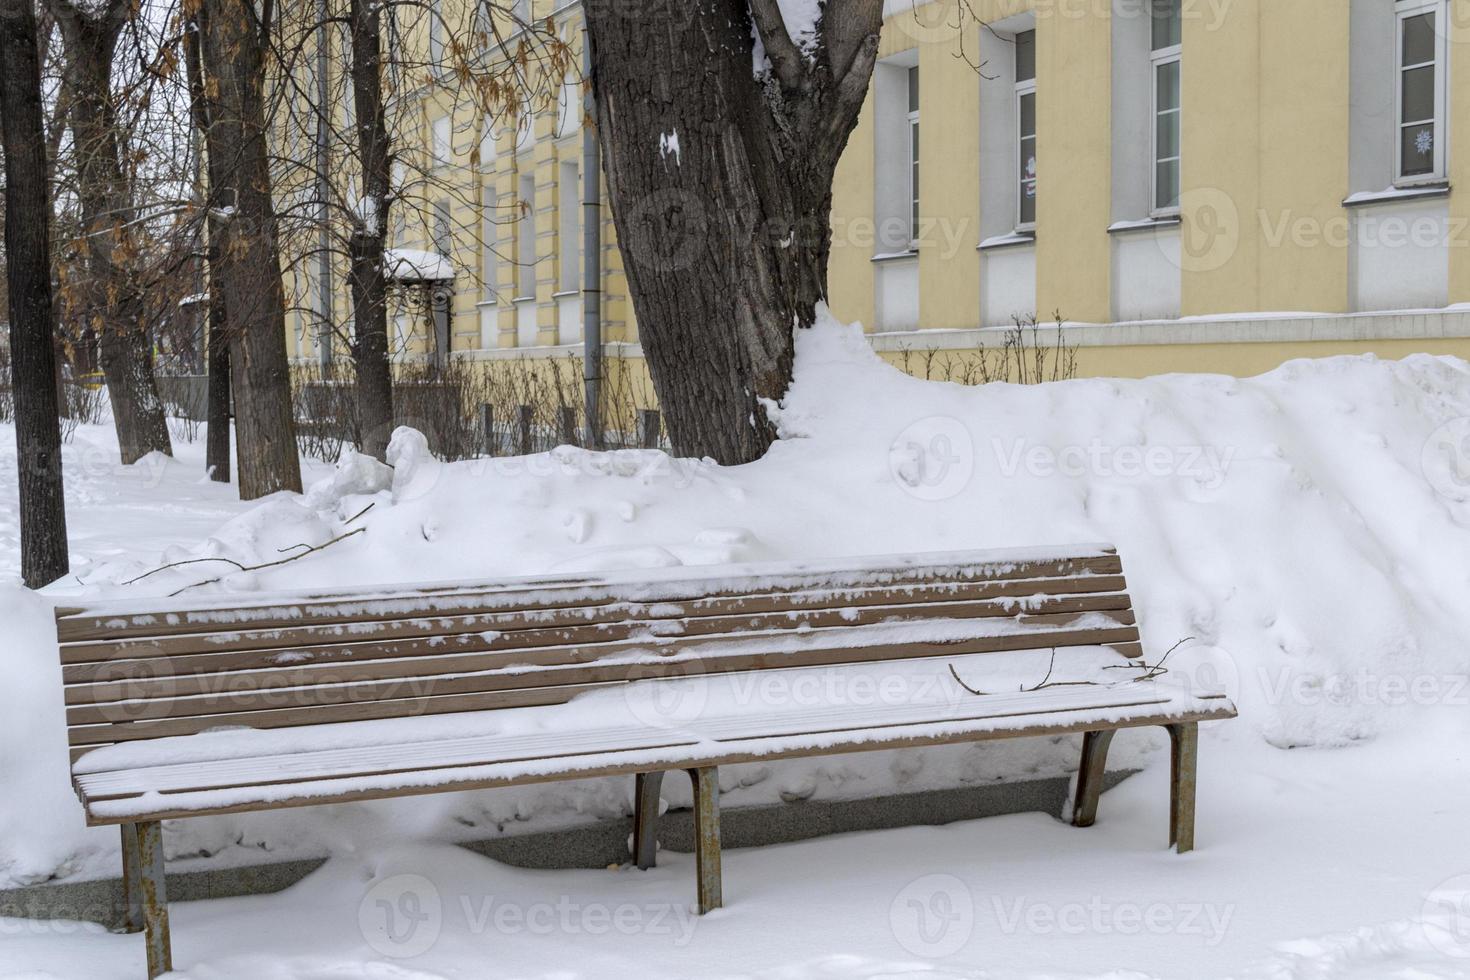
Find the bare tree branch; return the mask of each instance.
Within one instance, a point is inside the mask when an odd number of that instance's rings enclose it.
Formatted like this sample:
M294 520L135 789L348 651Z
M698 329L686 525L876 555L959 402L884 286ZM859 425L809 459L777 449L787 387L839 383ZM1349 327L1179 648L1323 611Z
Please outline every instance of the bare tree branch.
M766 52L776 76L784 88L790 91L803 91L810 87L811 81L805 57L793 41L787 29L777 0L749 0L750 9Z

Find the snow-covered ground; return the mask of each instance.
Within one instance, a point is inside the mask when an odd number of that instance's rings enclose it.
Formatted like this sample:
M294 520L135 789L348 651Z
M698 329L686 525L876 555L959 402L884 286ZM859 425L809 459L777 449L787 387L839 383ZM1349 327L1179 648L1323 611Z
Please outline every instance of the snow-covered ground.
M336 860L285 895L174 907L175 959L191 977L593 977L597 976L1251 978L1289 980L1470 977L1470 369L1455 359L1297 361L1257 380L1194 376L973 389L911 380L880 364L859 337L831 323L802 336L796 385L780 411L783 439L762 462L732 470L647 452L599 455L568 449L532 458L439 465L403 437L389 489L370 466L311 467L312 493L244 506L202 478L201 446L180 445L179 459L116 467L106 429L83 429L68 452L68 498L76 573L47 595L161 594L221 577L190 592L269 590L538 572L1114 540L1121 549L1152 654L1189 637L1170 664L1235 693L1242 718L1207 730L1202 744L1199 852L1166 854L1166 760L1151 732L1119 739L1113 761L1148 767L1104 798L1098 827L1079 832L1041 814L843 837L726 854L726 910L692 920L692 859L674 854L657 871L529 872L505 868L442 843L627 814L628 781L591 781L376 804L191 821L166 829L169 858L190 867L332 852ZM0 884L112 872L116 834L85 831L67 783L58 671L46 601L5 585L0 600L9 642L0 709ZM835 799L1067 772L1077 764L1074 740L1041 740L747 766L726 774L726 806L809 798ZM125 977L139 972L142 942L70 924L0 920L0 976ZM249 565L334 538L350 526L367 531L267 573L231 573L223 563L188 564L124 586L139 574L183 558L227 557ZM0 568L16 568L13 445L0 452ZM684 780L667 781L672 805L688 802Z

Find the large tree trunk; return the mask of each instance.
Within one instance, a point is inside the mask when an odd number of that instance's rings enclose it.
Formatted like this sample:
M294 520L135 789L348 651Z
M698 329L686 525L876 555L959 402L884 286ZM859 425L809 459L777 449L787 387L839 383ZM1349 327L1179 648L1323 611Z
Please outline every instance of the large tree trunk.
M224 285L220 276L220 261L215 247L224 235L223 223L215 209L210 209L206 227L210 245L206 279L208 296L206 354L207 392L206 425L206 470L211 481L229 483L231 479L230 342L228 334L228 316L224 301ZM192 120L200 139L208 141L209 117L197 20L190 20L183 35ZM196 167L196 187L200 183Z
M47 0L61 33L65 50L64 81L80 205L85 277L67 301L68 310L93 327L99 337L99 352L123 463L132 463L152 451L172 453L164 406L154 380L152 348L133 265L139 256L133 231L134 197L123 170L112 91L112 70L117 39L132 9L127 0L112 0L98 8L76 6L69 0Z
M812 48L800 51L783 26L776 0L710 0L698 4L648 7L637 16L615 4L590 4L587 9L598 110L611 202L644 352L676 451L731 465L761 457L776 435L762 403L783 398L791 380L794 329L814 323L816 304L826 296L832 177L864 100L876 56L883 0L827 0ZM753 23L757 23L772 67L758 77L752 69Z
M292 405L285 328L285 304L263 108L263 32L253 0L203 0L197 15L207 76L208 116L207 151L211 209L220 219L220 238L213 241L224 305L230 319L231 367L240 498L253 499L281 490L302 490Z
M391 159L381 81L381 4L371 0L350 0L349 22L352 36L351 72L363 195L351 236L349 278L354 321L353 354L356 372L360 432L362 451L383 460L393 427L392 383L387 332L386 280L383 259L391 200Z
M28 587L39 588L66 574L69 566L64 501L55 354L53 342L49 220L50 203L36 23L31 0L0 0L0 119L5 161L5 237L13 394L15 403L23 580Z

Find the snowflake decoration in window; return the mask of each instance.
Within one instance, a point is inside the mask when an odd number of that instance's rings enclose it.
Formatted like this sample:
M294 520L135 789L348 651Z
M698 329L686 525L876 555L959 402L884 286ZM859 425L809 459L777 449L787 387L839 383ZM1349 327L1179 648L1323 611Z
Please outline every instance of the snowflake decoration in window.
M1434 134L1432 129L1425 128L1421 130L1416 134L1414 143L1416 152L1420 155L1427 155L1431 153L1434 147Z

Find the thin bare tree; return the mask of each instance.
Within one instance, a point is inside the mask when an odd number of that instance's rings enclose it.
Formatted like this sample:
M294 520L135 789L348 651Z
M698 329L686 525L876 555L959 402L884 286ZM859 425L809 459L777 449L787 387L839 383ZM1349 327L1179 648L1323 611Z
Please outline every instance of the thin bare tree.
M32 0L0 0L0 137L5 155L5 234L12 379L15 403L20 505L22 578L28 587L39 588L66 574L69 566L65 512L52 307L49 168L41 86L40 49Z

